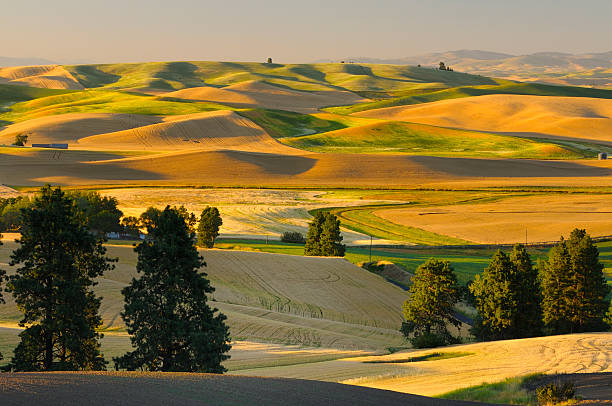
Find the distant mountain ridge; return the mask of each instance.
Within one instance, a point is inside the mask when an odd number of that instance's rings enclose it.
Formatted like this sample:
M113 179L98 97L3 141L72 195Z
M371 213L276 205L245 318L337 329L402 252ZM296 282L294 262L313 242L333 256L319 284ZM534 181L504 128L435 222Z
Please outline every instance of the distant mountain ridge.
M420 65L426 67L436 67L441 61L457 71L488 76L520 80L538 81L547 83L612 88L612 51L607 52L578 54L555 52L540 52L524 55L514 55L496 52L477 50L459 50L390 59L380 59L365 57L351 57L344 60L361 63L376 63L400 65Z
M37 65L54 65L58 63L47 59L34 57L12 57L0 56L0 67L30 66Z

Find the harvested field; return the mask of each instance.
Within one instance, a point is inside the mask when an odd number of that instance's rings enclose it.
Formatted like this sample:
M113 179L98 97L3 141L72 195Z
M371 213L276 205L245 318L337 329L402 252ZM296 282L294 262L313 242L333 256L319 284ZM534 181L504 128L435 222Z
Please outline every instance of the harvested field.
M28 143L60 143L77 144L80 139L94 135L126 130L163 122L162 117L130 114L86 113L69 113L60 115L47 116L9 125L0 131L0 144L9 144L13 142L16 134L23 133L28 134Z
M433 396L457 389L473 386L488 382L496 382L507 378L534 373L579 373L612 372L612 333L585 333L578 334L458 345L435 350L435 352L463 352L474 353L469 356L417 362L399 363L395 362L370 364L364 361L390 361L424 355L434 350L424 350L400 352L389 355L341 359L332 361L288 367L263 368L255 370L242 370L240 374L273 377L295 377L340 382L407 393Z
M592 142L612 145L612 100L580 97L566 97L511 95L486 95L459 99L446 100L418 105L393 107L371 110L356 114L361 117L414 122L447 127L512 134L522 136L545 137L585 140Z
M383 404L391 406L410 405L420 406L437 405L466 405L474 403L435 399L418 396L331 383L288 379L277 379L205 374L174 373L104 372L57 372L53 373L9 373L0 375L0 402L9 405L23 405L35 403L39 405L78 404L86 400L88 405L130 404L163 405L196 405L241 406L256 403L263 406L302 405L374 406Z
M401 289L341 258L322 258L235 251L207 250L202 253L208 265L205 269L216 290L212 296L215 306L228 316L232 339L265 341L331 348L380 350L390 345L399 347L404 341L398 330L402 320L400 308L407 294ZM95 292L103 297L101 310L104 328L114 330L125 328L119 315L123 308L123 297L119 291L135 276L136 255L131 246L109 246L109 256L120 258L116 270L109 272L100 280ZM9 294L6 304L0 306L0 322L16 323L20 314ZM17 244L7 241L0 249L0 267L12 272L8 266L9 254Z
M119 188L117 189L104 189L100 191L103 195L116 197L119 202L119 207L126 216L138 216L151 206L162 209L167 205L183 205L189 210L198 214L207 206L217 206L224 220L220 230L222 237L239 237L268 236L277 240L284 231L296 231L306 235L308 224L313 217L308 214L309 210L325 207L338 206L351 206L367 204L384 203L384 200L368 199L329 199L323 196L323 191L230 189L191 189L169 188ZM362 234L343 229L344 242L349 243L370 238Z
M55 65L43 65L39 66L13 67L0 68L0 78L5 79L5 83L11 84L28 86L38 88L61 89L83 89L83 86L76 80L73 75L61 66Z
M102 149L123 150L155 150L159 151L192 149L209 150L237 149L246 151L273 152L288 154L296 154L300 152L283 145L274 140L260 127L251 121L231 111L216 111L180 116L174 116L166 117L163 123L149 125L118 132L96 135L85 138L79 139L79 147Z
M166 97L190 100L213 102L232 105L238 107L255 107L291 111L301 113L316 113L320 107L339 105L348 105L369 100L347 91L330 90L306 92L276 86L260 81L247 81L220 88L209 86L184 89L160 95Z
M402 226L415 227L440 234L485 244L509 243L524 242L527 235L528 242L537 242L556 241L562 235L567 236L575 227L587 229L592 237L612 235L612 194L574 194L568 195L556 194L554 195L535 195L508 197L499 201L484 203L418 207L409 207L372 210L375 216Z
M97 162L93 159L79 161L76 157L81 151L63 151L65 157L71 156L70 164L55 160L33 161L23 149L13 149L14 153L0 155L0 183L23 186L38 185L50 182L58 184L79 185L115 184L249 186L287 186L396 187L471 187L540 185L555 186L612 186L612 160L602 161L505 160L369 154L321 154L304 152L277 144L272 139L247 145L250 151L225 149L213 150L194 149L137 158L122 158ZM161 136L153 135L158 149L165 143L168 149L180 147L180 138L165 139ZM129 145L138 146L137 138L129 136ZM260 152L264 145L272 145L266 152ZM225 141L221 138L215 142L233 142L231 137Z

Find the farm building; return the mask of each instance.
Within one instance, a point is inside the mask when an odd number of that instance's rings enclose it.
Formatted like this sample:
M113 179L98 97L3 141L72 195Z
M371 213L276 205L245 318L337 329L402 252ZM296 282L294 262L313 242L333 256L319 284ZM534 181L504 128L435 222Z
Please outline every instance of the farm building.
M68 149L68 144L58 143L53 143L49 144L32 144L32 148L45 148L64 149Z

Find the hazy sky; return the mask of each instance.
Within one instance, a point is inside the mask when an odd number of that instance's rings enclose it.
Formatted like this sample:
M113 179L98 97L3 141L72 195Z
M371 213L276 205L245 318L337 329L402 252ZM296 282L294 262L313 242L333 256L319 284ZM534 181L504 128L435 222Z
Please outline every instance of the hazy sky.
M556 51L576 53L612 51L612 0L302 0L298 1L286 0L164 0L40 0L18 1L1 0L0 9L0 56L41 57L60 62L86 61L105 62L169 60L219 60L264 61L269 55L277 62L307 62L320 59L335 59L353 56L393 58L425 53L461 49L478 49L520 54L542 51Z

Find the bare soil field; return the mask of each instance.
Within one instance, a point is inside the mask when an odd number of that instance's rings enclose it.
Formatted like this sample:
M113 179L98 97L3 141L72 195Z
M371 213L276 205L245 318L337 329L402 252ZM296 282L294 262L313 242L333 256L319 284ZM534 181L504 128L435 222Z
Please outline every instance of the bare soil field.
M4 83L42 88L57 89L83 89L83 87L66 69L61 66L55 65L41 65L39 66L11 67L0 68L0 79L4 79Z
M133 404L160 405L195 405L240 406L251 404L266 406L303 405L371 406L382 405L397 406L412 405L417 406L440 405L467 405L476 403L434 399L413 395L333 383L290 379L277 379L207 374L116 372L91 373L83 372L73 373L57 372L53 373L8 373L0 375L0 401L5 405L53 405L62 404L115 405Z
M369 101L356 94L346 91L337 91L333 90L306 92L276 86L260 81L248 81L220 88L209 86L190 88L180 90L160 95L166 97L199 101L215 102L240 107L256 107L290 111L302 113L316 113L322 107L340 105L347 105Z
M586 333L578 334L457 345L435 350L435 352L465 352L473 354L463 357L442 359L433 361L380 363L371 364L366 361L391 361L414 357L434 352L434 350L416 350L398 352L391 355L351 358L287 367L283 366L240 371L240 374L273 377L296 377L338 382L429 396L433 396L457 389L500 381L507 378L535 373L596 373L612 371L612 333Z
M535 195L511 197L498 201L480 204L466 204L374 210L373 215L400 225L420 228L428 231L485 244L489 244L525 242L525 231L529 242L539 242L556 241L562 235L568 236L575 227L586 228L592 236L603 236L612 235L612 195L608 194L597 195L581 194L558 194L539 196Z
M394 107L372 110L355 114L362 117L413 122L448 127L502 133L512 133L518 135L538 136L545 138L549 136L583 140L612 145L612 100L605 99L541 96L511 95L487 95L481 96L446 100L418 105Z

